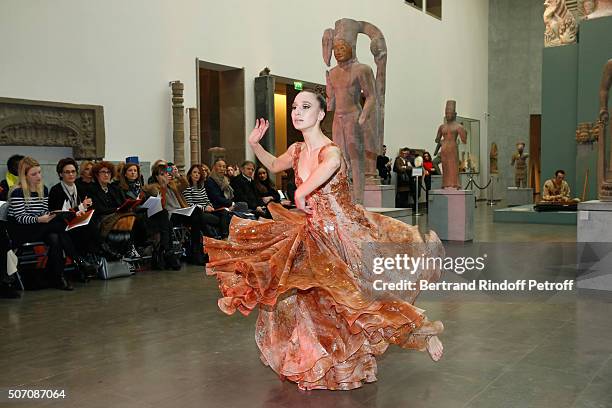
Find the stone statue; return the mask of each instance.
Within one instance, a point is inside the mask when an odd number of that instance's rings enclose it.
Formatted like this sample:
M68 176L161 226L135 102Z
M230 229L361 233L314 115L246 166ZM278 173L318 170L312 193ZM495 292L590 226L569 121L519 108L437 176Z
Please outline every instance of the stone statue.
M458 173L459 174L458 149L457 136L464 145L467 141L467 133L464 127L456 121L456 101L450 100L446 102L445 113L445 123L439 126L437 133L436 140L437 146L434 155L437 155L439 150L441 158L443 179L442 180L442 188L449 189L460 189Z
M376 159L378 154L382 149L384 129L384 103L387 49L384 37L378 28L367 22L344 19L335 22L335 28L325 30L322 41L324 62L330 67L332 51L337 62L336 66L327 72L326 87L328 111L334 111L334 116L332 132L334 142L339 146L348 159L353 181L353 196L356 202L362 203L365 183L377 183ZM376 78L370 66L358 62L356 54L357 35L364 32L371 39L370 48L377 66ZM366 100L361 106L362 97Z
M491 174L498 174L498 149L496 143L492 143L491 145L490 154L490 170L489 170Z
M612 131L610 131L610 137L607 138L606 130L610 130L609 123L609 111L608 109L609 91L612 84L612 58L605 64L600 85L599 94L599 98L600 104L598 130L599 128L599 140L598 177L600 186L599 193L599 197L601 201L612 201L612 149L609 148L612 146ZM606 159L605 161L606 150L610 150L610 157L607 163L608 165L606 169Z
M543 17L545 25L545 32L544 37L545 47L559 46L576 42L577 25L574 16L568 9L564 0L545 0L544 3L545 8Z
M519 188L527 188L527 164L526 164L529 154L524 153L525 143L521 141L516 144L517 152L512 156L511 165L513 165L515 170L515 186Z
M582 11L585 15L585 19L594 19L602 17L611 16L612 14L612 0L583 0L581 7Z

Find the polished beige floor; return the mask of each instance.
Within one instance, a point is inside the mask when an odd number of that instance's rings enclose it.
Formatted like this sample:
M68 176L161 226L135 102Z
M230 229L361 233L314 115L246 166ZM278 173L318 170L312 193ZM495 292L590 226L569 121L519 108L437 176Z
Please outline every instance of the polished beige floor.
M270 369L260 363L254 340L254 316L225 316L216 308L217 291L215 279L204 277L201 269L187 266L178 272L145 272L129 278L80 285L71 293L49 290L25 293L21 300L0 300L0 388L65 389L67 397L61 401L31 401L1 405L9 407L271 407L437 407L612 407L612 299L600 292L500 293L473 293L459 292L423 293L416 303L433 319L445 321L445 357L436 365L424 353L405 351L392 347L379 361L379 381L351 392L299 392L293 383L281 382ZM452 282L476 278L561 280L576 277L573 268L575 227L504 224L492 224L491 208L481 204L476 211L476 241L504 242L496 245L483 243L447 245L447 251L488 251L490 264L482 275L445 277Z

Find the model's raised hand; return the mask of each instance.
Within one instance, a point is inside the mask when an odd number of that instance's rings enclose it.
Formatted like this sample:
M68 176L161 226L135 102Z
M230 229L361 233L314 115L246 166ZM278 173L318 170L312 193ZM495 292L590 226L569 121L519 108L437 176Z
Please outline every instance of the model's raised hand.
M255 126L249 136L248 141L250 145L256 145L263 137L269 127L269 121L262 118L256 120Z

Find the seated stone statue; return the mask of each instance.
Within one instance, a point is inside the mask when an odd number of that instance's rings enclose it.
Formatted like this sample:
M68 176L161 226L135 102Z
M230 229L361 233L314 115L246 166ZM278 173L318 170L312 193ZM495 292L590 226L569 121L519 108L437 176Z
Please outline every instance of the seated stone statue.
M563 203L572 202L579 202L579 198L572 199L570 195L570 188L568 184L565 180L565 170L557 170L555 173L555 177L546 181L544 185L542 196L542 201L549 202L559 202Z

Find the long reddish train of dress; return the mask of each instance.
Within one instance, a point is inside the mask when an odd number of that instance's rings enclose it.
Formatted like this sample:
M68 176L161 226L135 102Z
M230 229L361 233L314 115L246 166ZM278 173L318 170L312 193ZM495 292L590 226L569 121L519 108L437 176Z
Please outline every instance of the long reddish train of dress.
M314 211L310 216L300 211L290 211L277 204L268 205L274 220L252 221L233 217L228 242L205 238L205 250L208 254L207 274L216 275L223 297L218 300L219 309L230 315L237 310L246 315L258 306L259 310L255 338L264 364L269 365L281 378L296 382L301 389L349 390L376 380L376 356L382 354L391 342L406 348L423 348L423 342L415 342L411 332L419 329L426 320L422 310L412 305L419 290L405 291L373 290L373 281L383 278L386 282L438 280L440 269L420 269L414 275L404 271L385 271L384 275L375 275L371 264L373 257L394 257L398 252L412 256L443 256L443 248L435 233L422 235L417 228L394 219L366 211L360 206L352 203L346 165L344 159L340 168L331 178L308 197L307 203ZM304 144L300 142L295 145L293 163L297 186L301 184L297 166L298 157Z

